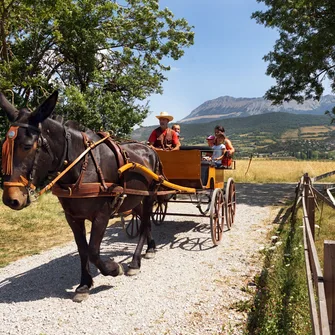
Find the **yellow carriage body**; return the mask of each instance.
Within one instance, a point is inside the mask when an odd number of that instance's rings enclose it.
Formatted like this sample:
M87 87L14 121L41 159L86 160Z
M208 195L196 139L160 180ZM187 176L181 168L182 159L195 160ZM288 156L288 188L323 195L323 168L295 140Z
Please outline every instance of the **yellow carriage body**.
M164 174L171 183L187 187L192 187L198 189L207 189L224 188L224 169L220 168L216 168L206 161L202 160L202 154L201 150L194 149L196 150L182 150L166 152L168 151L158 151L158 154L162 162Z

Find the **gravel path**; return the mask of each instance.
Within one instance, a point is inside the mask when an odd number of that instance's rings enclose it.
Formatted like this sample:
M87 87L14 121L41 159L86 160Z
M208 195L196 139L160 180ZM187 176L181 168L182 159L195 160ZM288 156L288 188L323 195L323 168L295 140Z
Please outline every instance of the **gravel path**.
M162 226L152 228L159 249L154 260L143 259L141 273L135 277L122 276L115 278L102 276L98 272L94 272L94 287L88 300L80 304L72 302L71 298L80 278L79 259L74 242L64 247L55 248L41 254L19 260L0 270L0 334L37 335L69 334L140 335L153 335L242 334L247 315L234 309L235 304L253 298L247 286L252 287L253 277L262 269L262 259L259 249L270 243L267 234L273 228L280 213L280 203L294 197L294 185L282 185L273 198L275 185L244 185L237 185L237 194L238 204L235 224L230 231L224 231L223 244L214 248L211 241L208 218L168 217ZM115 258L118 262L127 263L135 247L135 241L127 238L119 222L108 229L103 242L102 253ZM174 211L183 206L182 211L197 213L196 206L175 204Z

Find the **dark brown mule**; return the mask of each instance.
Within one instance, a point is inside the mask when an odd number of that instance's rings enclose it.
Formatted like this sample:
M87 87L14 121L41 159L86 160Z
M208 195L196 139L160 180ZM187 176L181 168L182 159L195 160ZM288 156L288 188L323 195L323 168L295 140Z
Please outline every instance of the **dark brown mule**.
M76 300L81 300L80 296L87 295L93 283L92 277L89 270L89 260L105 275L117 276L122 273L122 266L110 259L104 260L100 257L100 245L110 218L116 211L120 213L133 209L139 213L142 221L139 241L129 267L128 274L135 274L139 271L141 264L141 253L146 240L148 244L147 255L153 255L155 250L155 243L151 235L151 228L150 217L154 200L152 195L144 197L145 191L154 191L158 185L148 177L131 170L126 171L120 178L117 171L119 162L115 154L105 142L96 147L57 182L56 187L60 188L65 185L76 184L80 177L80 185L91 183L109 184L113 183L134 190L133 194L83 198L59 197L60 203L64 209L66 218L73 232L81 260L81 281L76 290ZM0 105L7 115L14 128L15 137L12 130L8 132L7 138L12 139L13 152L3 154L7 160L7 169L11 164L12 170L4 176L4 185L3 200L4 204L15 210L20 210L30 204L33 185L41 187L67 165L75 160L86 148L83 140L83 136L91 143L102 139L98 134L88 131L83 135L80 131L66 127L56 121L49 118L56 104L58 94L56 91L48 98L32 113L25 109L18 110L7 101L4 95L0 92ZM129 161L141 164L158 174L161 174L161 164L156 152L147 146L136 142L128 142L119 144L129 157ZM89 242L87 242L84 222L87 218L93 223ZM24 186L21 180L26 180Z

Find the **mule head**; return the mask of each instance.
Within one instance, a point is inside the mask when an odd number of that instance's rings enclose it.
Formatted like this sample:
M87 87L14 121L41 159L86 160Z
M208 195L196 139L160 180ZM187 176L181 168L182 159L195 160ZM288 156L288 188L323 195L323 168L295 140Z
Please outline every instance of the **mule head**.
M29 195L29 191L34 188L34 184L39 176L35 176L38 166L40 153L38 153L40 147L42 126L41 124L48 118L54 109L58 96L58 92L56 91L51 95L33 112L29 112L26 108L16 109L6 98L3 93L0 93L0 106L5 112L9 121L11 122L11 126L6 135L2 150L2 161L3 183L4 188L3 195L3 203L13 209L18 210L22 209L30 204Z

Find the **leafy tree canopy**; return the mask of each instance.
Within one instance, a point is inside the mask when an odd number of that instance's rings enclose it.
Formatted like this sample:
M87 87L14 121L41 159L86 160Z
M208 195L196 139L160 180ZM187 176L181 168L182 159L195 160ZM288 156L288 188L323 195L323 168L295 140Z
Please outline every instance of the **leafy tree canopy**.
M266 92L265 97L277 104L286 101L295 100L302 103L306 99L320 99L324 89L323 84L325 79L329 79L333 91L335 91L335 55L334 51L335 41L335 0L256 0L260 3L262 2L267 6L267 10L253 12L252 17L259 23L271 28L277 28L279 32L279 38L276 42L272 51L263 57L269 64L266 73L276 79L276 85L272 87Z
M184 55L184 49L192 45L194 40L192 28L184 18L176 19L168 8L160 9L158 0L22 0L0 0L0 90L8 93L8 98L13 99L16 106L27 106L33 109L55 89L60 89L61 96L56 113L64 115L66 119L75 120L93 129L103 128L114 132L119 135L129 134L134 125L141 123L149 111L149 106L143 101L153 93L162 93L162 84L165 79L164 72L170 69L164 62L169 58L177 60ZM0 125L3 134L5 127Z

